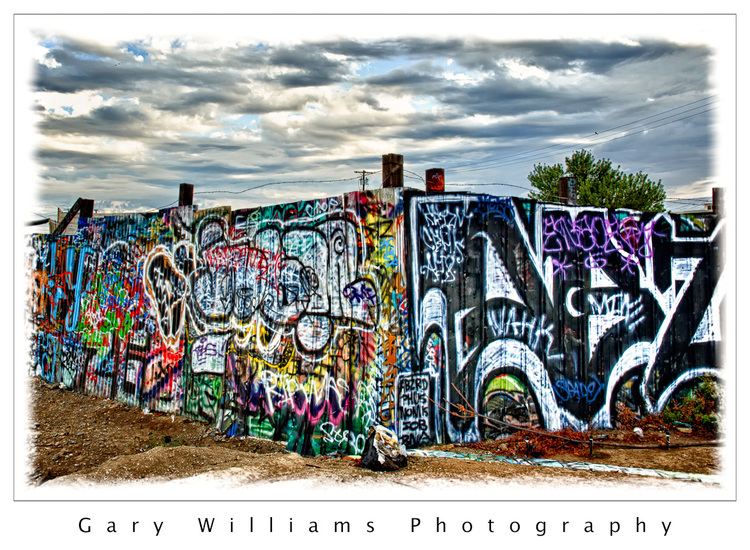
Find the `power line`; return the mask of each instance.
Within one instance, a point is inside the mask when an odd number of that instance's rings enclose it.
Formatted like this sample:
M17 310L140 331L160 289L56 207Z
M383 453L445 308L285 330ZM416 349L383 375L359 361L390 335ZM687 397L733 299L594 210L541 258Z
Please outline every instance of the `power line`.
M447 181L446 185L457 186L479 187L494 186L500 186L516 188L526 191L534 191L529 187L500 182L470 183L448 183ZM712 201L710 198L696 198L674 197L666 197L664 202L675 202L688 204L692 206L704 205Z
M507 162L497 162L476 168L469 168L462 170L457 170L454 172L468 172L484 170L493 167L504 166L527 162L533 159L547 158L551 156L554 156L563 151L570 150L571 147L582 145L589 147L593 147L645 131L649 131L663 126L685 120L713 110L711 107L706 110L662 124L655 126L650 126L647 124L637 126L628 130L625 134L607 139L585 143L581 141L576 143L558 144L547 148L555 148L556 150L542 156L531 156ZM652 121L652 123L668 119L679 115L673 115ZM690 111L689 110L679 114L683 114Z
M685 107L717 97L716 95L712 95L671 109L669 109L656 114L633 121L605 130L601 132L594 132L597 136L599 133L606 132L616 129L624 127L639 122L662 115L669 112L684 108ZM692 110L714 104L715 103L706 103L705 105L693 108L683 112L688 112Z
M294 180L273 182L269 182L254 186L249 187L239 191L227 190L214 190L194 193L194 195L200 195L224 193L229 194L241 194L252 190L274 185L310 183L332 183L358 180L360 178L353 178L349 177L349 178L326 180ZM371 172L374 174L378 172Z
M333 183L359 180L361 178L353 178L348 178L323 180L294 180L271 182L267 182L259 185L253 186L237 191L224 189L198 192L194 193L194 196L201 195L220 194L221 193L238 195L253 190L269 186L287 184L312 183ZM158 207L154 207L149 210L158 211L172 206L178 203L180 200L175 200L168 204ZM379 169L378 171L368 172L368 175L376 174L381 171Z
M677 110L715 97L716 96L707 96L707 97L670 109L660 112L650 116L639 119L597 132L596 131L583 137L582 139L611 132L616 129L623 128L627 126ZM480 161L476 163L468 163L461 165L455 166L452 168L460 168L477 164L493 163L497 161L515 157L549 149L558 147L562 144L554 144L548 146L517 153L496 159L489 159L485 161ZM712 104L707 102L707 104L684 111L688 112L692 110L702 108ZM665 118L669 118L673 116L678 116L683 113L679 113Z
M168 204L158 207L151 207L149 211L151 210L158 211L168 208L178 203L179 201L180 200L175 200Z
M701 202L706 202L712 200L710 197L701 198L679 197L668 197L664 200L673 201L681 201L686 202L684 201Z
M547 146L517 153L498 158L456 165L450 168L453 173L478 170L491 167L505 160L551 149L559 149L563 150L571 147L571 144L553 144ZM585 140L590 137L599 136L646 120L655 118L670 112L687 107L691 105L711 99L716 96L707 96L707 97L667 110L623 124L584 136L581 140ZM698 109L703 109L716 103L705 103L705 104L685 110L681 112L654 120L647 124L650 124L685 114ZM583 144L585 141L579 141L578 144ZM468 168L463 170L460 168ZM648 125L641 125L640 127Z
M644 131L650 131L671 124L692 118L708 112L715 109L709 108L697 113L655 126L649 127L637 127L622 135L601 141L588 143L583 145L591 148L620 139L626 138ZM577 146L574 144L561 144L556 146L559 150L545 155L520 159L514 161L504 162L499 162L495 164L482 167L460 170L456 170L457 173L479 171L495 167L508 166L521 163L527 163L531 160L545 159L558 154L564 150L569 150L571 146ZM582 145L581 141L576 145Z
M402 170L406 173L412 174L417 177L413 179L418 179L422 181L423 182L425 182L425 178L420 175L416 173L406 169Z
M677 203L688 205L693 207L697 207L704 206L707 204L711 204L709 200L703 201L700 203L686 201L671 199L666 199L666 202Z
M459 186L470 186L474 187L493 186L503 186L516 188L521 189L527 191L534 191L531 188L513 184L503 183L498 182L484 183L452 183L446 182L446 185Z

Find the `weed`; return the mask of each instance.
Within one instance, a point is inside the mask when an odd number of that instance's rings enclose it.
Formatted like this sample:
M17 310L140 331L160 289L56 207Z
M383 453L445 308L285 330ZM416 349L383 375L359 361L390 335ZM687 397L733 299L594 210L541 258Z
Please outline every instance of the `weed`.
M670 423L686 423L692 425L696 429L715 435L720 430L720 415L722 402L721 389L715 380L708 376L701 377L697 384L679 393L668 405L664 410L662 415L664 420Z

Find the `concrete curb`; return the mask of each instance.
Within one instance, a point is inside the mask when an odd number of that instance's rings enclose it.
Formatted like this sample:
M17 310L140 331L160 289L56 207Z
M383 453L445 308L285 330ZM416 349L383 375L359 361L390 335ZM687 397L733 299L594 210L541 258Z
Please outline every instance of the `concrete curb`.
M433 450L409 449L407 455L412 456L439 458L449 458L482 462L499 462L509 464L547 467L583 471L623 473L622 474L688 481L719 485L721 478L717 475L710 475L642 468L629 467L585 462L566 462L548 459L520 458L510 457L485 453L480 454Z

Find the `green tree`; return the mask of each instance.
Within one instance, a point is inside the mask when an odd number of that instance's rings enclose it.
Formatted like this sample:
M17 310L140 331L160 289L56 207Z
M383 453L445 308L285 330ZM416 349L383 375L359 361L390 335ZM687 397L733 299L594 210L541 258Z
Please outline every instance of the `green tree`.
M565 166L559 163L551 165L535 164L533 170L528 176L528 180L535 189L528 194L530 198L547 202L560 202L558 186L558 180L567 172L576 179L577 199L578 205L611 208L623 208L644 211L663 211L666 193L660 180L655 182L642 172L626 173L621 170L619 165L614 167L609 159L596 160L591 152L581 149L565 159Z

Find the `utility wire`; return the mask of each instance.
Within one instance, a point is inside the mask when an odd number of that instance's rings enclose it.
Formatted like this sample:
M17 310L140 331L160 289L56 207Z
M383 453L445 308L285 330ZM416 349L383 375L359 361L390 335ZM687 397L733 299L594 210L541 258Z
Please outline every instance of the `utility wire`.
M424 177L416 173L406 169L404 169L404 172L407 173L412 174L422 181L425 182L425 181ZM415 179L414 177L413 179Z
M302 183L329 183L353 181L358 181L360 178L348 178L325 180L293 180L285 181L269 182L254 186L249 187L238 191L232 190L215 190L198 192L194 193L195 196L200 195L204 195L217 194L221 193L238 195L253 190L269 186L276 185ZM151 208L156 211L164 209L177 204L180 200L175 200L168 204L158 207ZM382 170L372 172L368 172L368 175L377 174Z
M446 185L457 186L479 187L492 186L500 186L516 188L526 191L534 191L531 188L513 184L497 182L488 182L486 183L446 183ZM703 205L710 201L710 198L702 199L694 198L696 199L679 197L666 197L664 202L673 202L684 203L693 206Z
M531 188L512 184L496 182L484 183L458 183L446 182L446 185L459 186L470 186L474 187L491 186L501 186L512 187L520 189L527 191L534 191Z
M447 182L446 185L457 186L469 186L473 187L494 186L499 186L512 187L528 191L534 191L529 187L500 182L470 183L461 183ZM702 204L711 200L709 198L703 198L705 199L697 198L675 197L666 197L664 201L679 202L691 201L690 203Z
M657 117L662 115L716 97L712 95L677 107L660 112L650 116L635 120L597 132L596 131L583 137L583 139L607 133L619 128L623 128L642 121ZM559 143L547 146L517 153L496 159L488 159L484 161L478 161L475 163L469 163L453 166L452 169L467 167L476 164L492 163L501 160L548 149L558 147ZM708 103L683 112L688 112L695 109L699 109L712 104ZM671 116L678 116L684 113L679 113Z
M668 197L664 200L671 201L688 201L698 203L706 202L711 200L711 197L701 198L679 197Z
M710 199L698 202L694 202L686 200L676 199L671 199L667 198L664 202L673 202L691 205L692 206L698 206L711 202Z
M146 212L153 211L159 211L170 207L173 205L177 204L180 200L175 200L168 204L158 207L153 207L149 210Z
M493 165L489 165L482 167L454 171L458 173L479 171L497 167L508 166L521 163L527 163L532 160L536 161L554 156L565 150L569 150L571 146L583 145L592 148L607 143L641 133L643 131L650 131L671 124L695 117L715 109L710 108L694 114L655 126L642 128L634 128L625 134L601 141L583 144L581 141L577 144L562 144L558 146L559 150L542 156L532 157L506 162L499 162Z
M217 194L221 193L232 194L241 194L252 190L274 185L307 183L330 183L350 181L358 181L359 177L355 178L350 177L348 178L330 180L293 180L287 181L269 182L254 186L249 187L239 191L227 190L216 190L200 192L196 192L195 195ZM377 172L372 172L371 174L379 173Z
M540 157L535 155L506 162L499 161L479 167L453 171L456 172L468 172L477 171L499 166L504 166L527 162L533 159L547 158L558 154L563 151L569 150L572 146L575 147L581 145L589 147L593 147L637 134L643 131L648 131L670 124L685 120L713 110L710 108L703 111L662 124L655 126L650 126L647 124L637 126L632 128L622 135L599 141L583 142L560 144L548 147L547 149L554 148L557 150ZM652 122L657 122L661 120L665 120L673 117L666 117Z
M691 105L697 102L693 102L682 106L623 124L604 130L587 135L575 144L555 144L539 148L508 155L503 157L459 165L455 165L450 168L451 172L456 173L480 170L502 164L511 164L502 162L517 157L525 157L534 153L552 149L559 150L564 150L577 145L590 145L592 146L607 142L605 141L597 142L590 144L583 140L595 136L604 137L603 134L607 134L617 129L632 125L645 120L657 117L671 111ZM653 123L667 120L671 118L678 117L690 112L715 105L715 103L707 103L684 111L660 118L627 130L632 136L632 131L640 128L651 129L646 127ZM684 117L670 122L677 122L691 117ZM695 114L696 116L713 109L709 109ZM698 101L704 101L714 96L710 96ZM657 125L652 128L657 128L663 125ZM526 158L523 160L530 160Z

